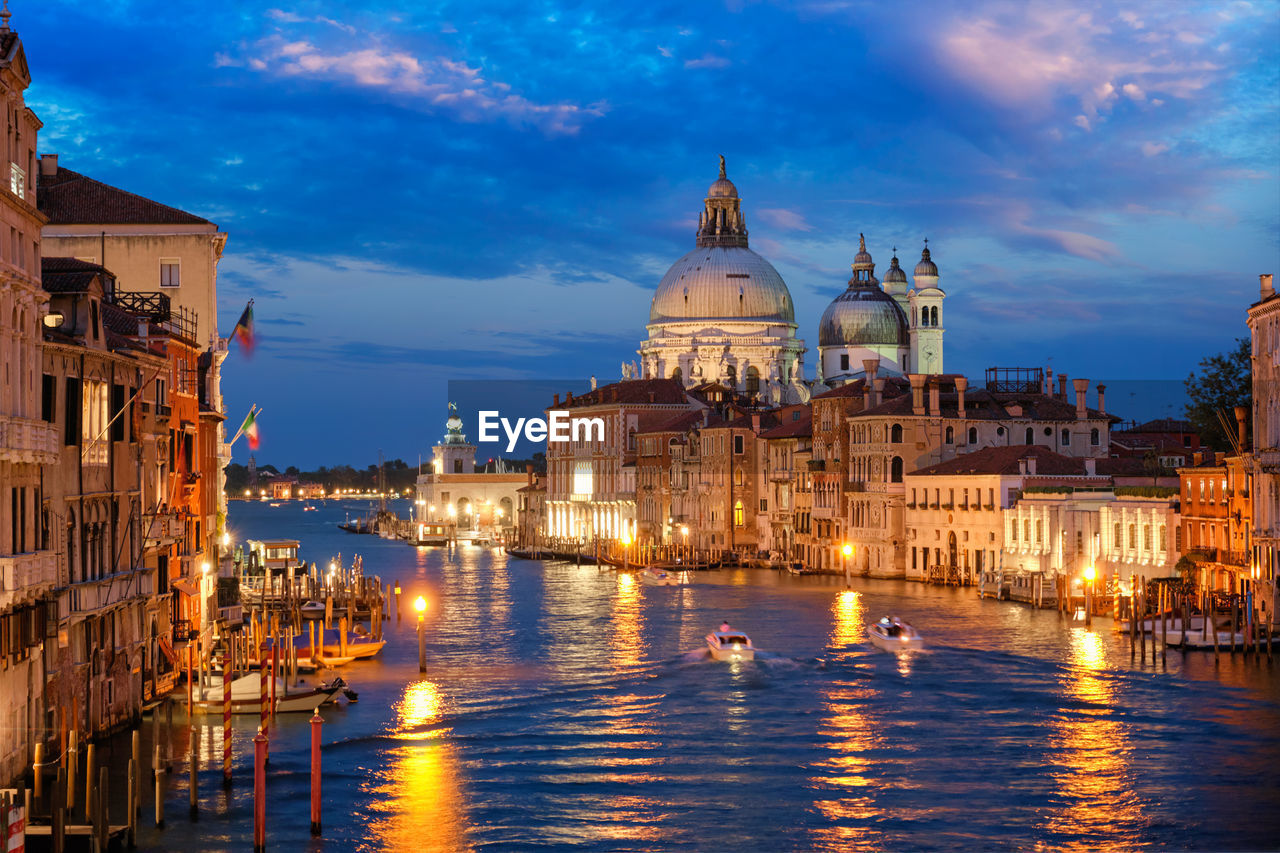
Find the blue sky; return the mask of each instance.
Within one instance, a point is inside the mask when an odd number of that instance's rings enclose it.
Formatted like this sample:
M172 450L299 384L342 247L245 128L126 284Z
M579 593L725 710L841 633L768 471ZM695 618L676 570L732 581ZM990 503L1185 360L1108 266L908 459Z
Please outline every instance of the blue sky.
M83 4L15 0L10 5L35 78L27 100L45 123L39 146L75 170L210 218L230 234L219 282L223 334L255 297L261 345L251 361L232 351L222 383L232 413L262 404L260 461L305 466L424 454L442 431L447 380L575 376L614 379L643 336L650 295L668 265L691 248L697 213L722 153L742 196L752 244L789 282L812 370L818 317L845 285L860 231L882 272L895 245L909 268L927 235L947 294L946 368L979 376L988 365L1052 365L1070 376L1177 379L1244 332L1243 309L1257 297L1257 275L1280 267L1280 27L1277 3L754 3L158 3Z

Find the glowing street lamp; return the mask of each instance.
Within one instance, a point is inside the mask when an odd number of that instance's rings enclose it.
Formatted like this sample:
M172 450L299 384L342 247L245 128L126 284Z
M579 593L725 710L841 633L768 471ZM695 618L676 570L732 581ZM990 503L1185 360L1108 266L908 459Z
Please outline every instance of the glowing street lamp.
M688 558L688 539L689 529L687 525L681 525L680 531L683 538L683 548L685 552L686 561Z
M623 547L624 559L624 571L629 570L629 549L632 542L630 531L624 528L620 540Z
M1086 627L1091 627L1092 607L1092 595L1094 583L1096 576L1096 571L1094 565L1087 565L1083 571L1083 578L1086 584L1085 593Z
M426 673L425 652L424 615L427 605L426 599L421 595L416 598L414 603L414 607L418 614L417 626L417 630L419 657L419 669L420 673Z
M854 547L847 542L842 545L841 551L843 559L843 567L847 588L851 587L851 583L849 571L849 558L854 554Z

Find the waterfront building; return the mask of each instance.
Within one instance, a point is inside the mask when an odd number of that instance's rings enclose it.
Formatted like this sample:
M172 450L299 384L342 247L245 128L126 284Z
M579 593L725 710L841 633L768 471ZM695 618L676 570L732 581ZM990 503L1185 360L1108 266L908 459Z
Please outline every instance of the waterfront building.
M636 477L637 438L640 431L660 418L668 418L695 409L708 409L707 400L677 377L628 380L596 388L578 397L569 392L562 401L557 393L549 410L566 410L574 418L599 418L603 424L603 441L580 434L578 440L547 443L546 536L584 544L618 540L626 528L634 541L637 534Z
M8 111L4 156L8 174L0 184L0 225L5 236L0 242L0 405L0 787L16 777L28 766L45 727L45 677L50 651L55 644L47 630L57 619L56 603L52 598L58 575L50 536L61 528L51 515L45 477L61 452L55 421L47 407L41 368L41 331L49 300L40 283L40 229L44 218L38 213L35 174L37 136L42 124L25 102L25 92L31 81L21 39L9 27L7 9L0 27L0 90Z
M1142 423L1118 424L1111 432L1111 454L1116 457L1145 459L1148 463L1149 470L1162 469L1167 470L1185 466L1193 453L1202 449L1200 437L1194 430L1189 421L1171 418L1163 418ZM1099 386L1100 391L1106 386Z
M535 471L531 463L526 470L527 484L517 490L517 516L516 539L517 544L524 547L536 547L540 545L544 534L546 489L545 475Z
M1044 446L1066 456L1096 459L1107 455L1111 417L1086 405L1088 380L1074 380L1075 406L1067 400L1067 376L1059 374L1058 394L1045 393L1049 386L1040 368L988 369L985 387L971 391L965 376L909 374L907 384L888 381L878 391L873 382L868 406L847 418L848 478L846 516L858 572L881 577L905 577L908 557L905 520L905 475L987 446Z
M694 430L687 445L687 458L697 460L697 474L691 478L683 510L676 519L690 529L689 544L699 551L715 554L724 552L755 558L759 545L756 517L760 491L757 439L763 425L770 426L775 418L755 412L726 421L722 420Z
M1253 450L1245 460L1252 482L1252 514L1251 537L1253 549L1251 572L1263 618L1275 624L1277 610L1280 606L1280 587L1277 583L1277 574L1280 570L1280 295L1275 291L1271 274L1260 275L1260 299L1247 310L1251 346Z
M454 405L450 403L445 436L433 448L428 470L418 475L415 486L415 522L419 529L419 541L424 538L424 526L438 527L443 524L456 531L483 531L504 535L517 525L517 492L526 482L526 474L522 472L477 472L475 462L476 446L468 441L463 431L463 423Z
M677 496L683 497L689 487L689 473L684 470L683 462L692 430L708 421L709 409L684 411L673 416L666 412L652 417L657 423L639 426L637 433L636 480L637 492L636 543L643 545L683 544L683 537L678 533L687 520L676 508Z
M1199 584L1205 588L1226 591L1234 590L1239 579L1251 575L1250 537L1251 507L1249 503L1245 458L1239 455L1228 457L1226 453L1195 451L1191 466L1177 469L1182 499L1180 549L1195 565L1200 573Z
M644 379L674 379L687 389L713 382L773 405L806 401L810 393L804 381L804 342L796 338L797 327L791 294L781 276L769 262L751 250L737 187L727 178L722 157L719 176L709 187L698 223L695 249L676 261L661 280L652 300L646 340L640 344L638 373ZM627 368L623 378L634 378Z
M45 257L74 258L110 269L121 293L131 294L129 307L147 311L163 297L170 317L182 318L195 337L196 364L184 367L183 382L197 402L196 416L183 422L182 433L191 435L195 453L188 470L205 478L191 496L191 511L200 514L200 540L182 562L182 573L172 572L171 581L185 581L175 589L175 608L182 608L177 590L204 585L203 564L209 561L223 577L232 575L230 539L225 528L225 468L231 461L230 447L225 444L224 407L220 386L221 365L228 352L227 340L219 336L217 312L217 269L228 237L214 222L99 181L60 165L58 154L45 153L39 158L39 206L47 221L42 231L42 250Z
M50 320L43 329L44 409L50 422L60 426L62 453L44 482L51 544L57 555L56 616L51 614L49 631L57 640L49 644L46 730L64 735L70 728L93 736L139 718L143 703L155 694L161 673L173 669L164 652L170 632L165 559L175 541L190 533L198 537L198 520L184 528L175 509L191 497L182 490L194 475L194 443L184 441L185 430L175 434L168 377L180 366L167 349L151 339L161 331L152 318L125 310L120 303L129 301L110 273L98 265L71 259L45 258L41 283L50 295Z
M1082 460L1063 456L1043 446L989 446L904 475L906 539L909 556L906 568L906 579L966 584L975 582L983 572L1004 569L1003 553L1025 555L1046 549L1043 518L1032 521L1028 511L1011 510L1023 495L1035 490L1065 486L1087 488L1110 487L1108 479L1096 475L1093 459ZM1006 518L1010 518L1009 536L1004 536ZM1029 525L1027 535L1020 535L1022 523ZM1039 571L1021 563L1017 569Z
M801 544L801 538L811 532L813 472L809 469L812 456L812 410L810 406L799 405L782 409L777 415L778 424L761 432L758 438L763 469L759 478L763 492L760 498L758 532L761 549L777 560L809 562L812 556Z

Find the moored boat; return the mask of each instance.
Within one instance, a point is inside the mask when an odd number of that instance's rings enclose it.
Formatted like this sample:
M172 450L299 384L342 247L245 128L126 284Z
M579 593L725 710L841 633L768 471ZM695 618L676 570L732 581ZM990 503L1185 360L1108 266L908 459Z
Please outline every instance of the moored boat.
M338 677L324 683L310 687L299 685L289 688L283 678L275 679L276 704L275 713L301 712L310 711L321 705L336 701L338 695L348 687L342 678ZM260 673L252 673L231 681L231 710L233 714L260 714L262 681ZM205 713L219 714L223 712L224 695L221 677L215 675L209 684L194 691L194 710ZM271 685L268 679L268 703Z
M923 639L913 627L897 617L887 616L867 628L869 641L874 645L886 651L895 652L918 650L924 647Z
M639 574L640 580L644 583L652 585L662 585L671 586L680 585L681 581L675 574L654 566L650 566L640 571Z
M720 661L733 660L753 660L755 655L755 649L748 635L744 632L732 629L726 623L718 630L710 632L705 639L710 653L713 658Z

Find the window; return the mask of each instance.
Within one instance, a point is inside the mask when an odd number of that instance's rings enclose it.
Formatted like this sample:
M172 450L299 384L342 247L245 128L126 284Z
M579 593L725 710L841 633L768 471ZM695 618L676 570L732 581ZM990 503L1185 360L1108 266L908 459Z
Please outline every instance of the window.
M1143 548L1146 550L1151 550L1152 544L1152 534L1150 525L1143 525Z
M1136 549L1137 545L1136 536L1136 525L1130 524L1128 527L1128 548L1132 549Z
M976 427L970 427L968 430L967 442L971 445L976 444L978 440L978 436L977 432Z
M682 381L682 369L678 366L672 370L671 378L678 382Z
M11 163L10 178L10 188L12 193L20 198L25 198L26 182L26 175L24 170L15 163Z
M760 372L758 368L751 366L746 369L745 384L745 391L749 394L758 394L760 390Z
M79 440L81 407L80 400L81 387L80 380L74 377L66 377L65 382L64 405L64 445L69 446L76 445Z
M840 366L841 370L849 370L849 358L848 354L840 354Z
M180 263L179 259L169 258L160 258L160 287L176 287L180 286Z
M734 435L733 440L734 454L742 454L744 451L744 436L740 435Z
M945 444L954 444L954 430L952 426L947 426L945 432Z
M1043 535L1043 520L1036 520L1036 544L1042 544L1044 540Z
M1062 429L1060 435L1060 444L1063 446L1070 446L1070 433L1068 429Z
M894 456L892 460L891 465L891 482L900 484L903 480L903 461L901 457Z
M930 308L930 319L929 326L939 326L938 312L938 308L935 306Z
M1018 523L1016 519L1011 521L1010 530L1010 541L1016 543L1018 540Z
M903 432L901 424L893 424L890 430L890 439L891 443L902 443L903 439Z
M122 415L126 398L124 386L112 383L110 390L110 415L111 419L110 438L112 442L124 441L126 437L125 431L127 424L127 418Z
M42 374L42 418L46 423L56 423L56 377L46 374Z
M761 498L759 502L759 509L762 513L767 511L767 499Z
M735 501L734 510L734 526L743 526L744 522L744 510L742 500Z
M108 455L106 437L103 433L108 422L108 383L94 380L85 380L83 384L83 393L81 401L81 426L82 456L86 465L106 465Z
M1034 435L1032 427L1027 427L1025 431L1025 439L1024 443L1028 445L1034 444Z
M1090 434L1090 442L1091 446L1100 446L1100 431L1096 428L1092 428Z

